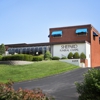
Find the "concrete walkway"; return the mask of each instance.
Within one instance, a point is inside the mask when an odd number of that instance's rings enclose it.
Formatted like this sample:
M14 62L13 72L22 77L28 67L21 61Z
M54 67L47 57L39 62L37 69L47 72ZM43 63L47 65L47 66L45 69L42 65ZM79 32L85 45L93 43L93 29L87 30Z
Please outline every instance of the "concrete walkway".
M20 87L24 89L30 89L39 88L43 90L43 92L52 96L56 99L54 100L78 100L78 93L76 91L76 87L74 83L77 81L80 82L83 80L83 75L86 71L87 73L88 68L80 68L78 69L77 69L73 71L68 72L57 75L52 76L40 79L38 79L30 81L23 82L17 83L14 84L14 88L17 89Z

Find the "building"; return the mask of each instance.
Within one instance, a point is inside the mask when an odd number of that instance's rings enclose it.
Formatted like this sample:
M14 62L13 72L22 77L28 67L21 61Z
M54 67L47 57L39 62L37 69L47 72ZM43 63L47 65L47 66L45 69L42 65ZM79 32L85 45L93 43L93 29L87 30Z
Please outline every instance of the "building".
M28 44L24 44L26 43L20 44L10 44L6 45L6 49L7 49L9 53L26 53L35 54L37 53L42 54L48 50L51 52L52 56L57 56L61 58L61 57L65 56L67 57L70 52L74 52L72 53L78 52L79 54L83 52L84 53L86 54L86 59L87 67L91 67L91 66L93 67L100 66L99 56L100 54L100 35L98 31L90 24L86 25L72 26L67 27L51 28L50 27L50 32L48 38L49 36L49 41L48 43L44 43Z

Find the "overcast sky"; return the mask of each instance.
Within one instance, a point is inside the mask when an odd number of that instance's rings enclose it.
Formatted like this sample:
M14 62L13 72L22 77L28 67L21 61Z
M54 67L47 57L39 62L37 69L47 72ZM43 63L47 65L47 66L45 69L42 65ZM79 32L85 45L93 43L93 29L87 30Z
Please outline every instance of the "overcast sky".
M49 32L49 28L70 26L88 24L92 24L100 33L100 0L0 0L0 44L2 43L6 44L25 43L34 43L49 42L49 37L48 39Z

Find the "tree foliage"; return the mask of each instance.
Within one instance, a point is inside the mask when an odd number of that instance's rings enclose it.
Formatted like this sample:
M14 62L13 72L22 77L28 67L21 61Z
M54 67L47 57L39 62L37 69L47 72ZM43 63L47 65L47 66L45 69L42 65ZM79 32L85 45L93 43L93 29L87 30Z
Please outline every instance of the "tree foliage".
M68 55L68 59L72 59L73 57L73 53L71 51Z
M52 57L52 60L59 60L60 58L56 56Z
M77 91L80 95L79 96L79 100L100 100L100 69L90 69L92 70L88 70L88 72L84 75L84 79L83 82L79 83L78 82L74 83L76 84Z
M0 55L4 54L5 52L5 46L6 45L2 44L0 46Z
M75 52L73 56L74 59L79 59L80 57L78 52Z
M44 59L51 59L51 55L50 51L46 51L46 53L44 55Z
M82 52L80 55L81 60L82 59L85 59L86 57L86 55Z

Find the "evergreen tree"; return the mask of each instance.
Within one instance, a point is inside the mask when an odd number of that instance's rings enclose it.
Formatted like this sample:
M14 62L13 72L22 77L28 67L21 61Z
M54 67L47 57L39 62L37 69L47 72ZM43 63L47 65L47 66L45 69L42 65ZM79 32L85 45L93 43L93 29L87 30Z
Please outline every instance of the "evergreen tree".
M79 59L80 57L78 52L75 52L73 56L74 59Z
M44 59L51 59L51 55L50 51L46 51L46 53L44 55Z
M71 51L68 55L68 59L73 59L73 53Z
M0 46L0 55L4 54L5 52L5 46L6 45L2 44Z
M82 59L86 59L86 55L82 52L80 55L81 60Z

